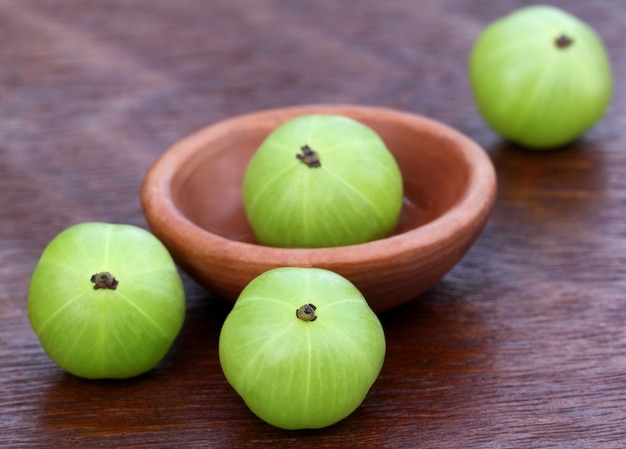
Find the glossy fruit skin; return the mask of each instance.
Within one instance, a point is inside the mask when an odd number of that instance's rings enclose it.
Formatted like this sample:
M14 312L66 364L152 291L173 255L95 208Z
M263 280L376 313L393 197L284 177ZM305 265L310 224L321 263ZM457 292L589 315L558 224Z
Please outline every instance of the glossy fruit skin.
M362 402L381 370L385 354L385 336L380 322L356 287L340 275L324 269L285 267L268 271L253 280L242 292L224 323L219 340L219 354L221 366L228 381L256 415L274 426L286 429L321 428L334 424L352 413ZM296 311L307 302L315 305L317 318L313 321L303 321L296 316Z
M140 228L129 225L89 222L75 225L61 232L45 248L31 278L28 296L28 315L32 326L46 352L53 361L69 373L85 378L125 378L137 376L155 367L168 351L181 329L185 314L185 295L181 279L167 250L152 234ZM109 271L118 281L116 289L104 288L94 289L93 274Z
M470 56L469 69L471 85L478 110L488 124L505 138L531 149L550 149L566 145L593 126L602 116L609 105L612 93L612 76L608 56L601 40L592 28L571 14L552 6L537 5L522 8L490 24L477 39Z
M277 127L263 142L249 163L243 179L243 199L247 217L259 244L278 247L331 247L362 243L385 237L396 227L402 203L402 176L396 161L381 139L372 129L353 119L337 115L310 114L294 118ZM318 153L321 167L312 167L297 158L305 144Z

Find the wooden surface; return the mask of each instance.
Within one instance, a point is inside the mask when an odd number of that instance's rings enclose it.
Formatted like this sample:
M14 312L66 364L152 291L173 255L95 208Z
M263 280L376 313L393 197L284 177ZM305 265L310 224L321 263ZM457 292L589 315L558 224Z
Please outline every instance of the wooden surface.
M0 447L178 447L219 448L238 447L533 448L626 448L626 137L624 25L626 17L622 1L554 1L588 21L606 41L617 81L612 105L601 122L576 143L561 151L538 155L509 146L490 131L474 110L466 75L466 60L473 41L489 21L525 3L511 0L385 1L192 0L162 1L1 0L0 13ZM86 381L61 372L45 355L31 329L26 314L26 295L31 272L47 242L65 227L81 221L123 222L146 227L139 201L140 182L151 163L173 142L213 121L262 108L315 102L375 104L421 113L450 124L482 144L496 165L500 187L496 207L484 233L459 265L427 293L406 306L381 316L389 346L383 371L362 406L347 419L325 430L293 432L277 430L254 417L225 381L217 357L217 335L229 308L185 277L189 311L182 333L162 365L143 377L124 381Z

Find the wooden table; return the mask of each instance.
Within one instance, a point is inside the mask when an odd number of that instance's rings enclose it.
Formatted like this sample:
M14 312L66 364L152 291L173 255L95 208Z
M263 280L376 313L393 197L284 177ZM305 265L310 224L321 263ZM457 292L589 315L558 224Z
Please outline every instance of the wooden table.
M72 447L208 447L565 448L626 448L626 137L624 25L626 18L622 1L554 1L589 22L605 40L612 59L616 84L612 105L600 123L569 147L557 152L533 153L508 145L488 129L475 110L466 75L467 57L474 39L488 22L524 4L514 0L382 1L194 0L160 1L1 0L0 5L0 447ZM325 430L288 432L276 429L255 418L223 378L217 355L218 334L229 307L184 276L189 304L183 331L161 366L144 376L124 381L87 381L64 373L47 358L31 329L25 309L30 275L46 243L64 228L81 221L123 222L146 227L139 200L140 182L152 162L175 141L212 122L238 114L276 106L319 102L381 105L423 114L450 124L481 144L492 158L500 181L497 203L485 231L464 259L431 290L404 307L381 315L389 346L383 371L361 407L347 419Z

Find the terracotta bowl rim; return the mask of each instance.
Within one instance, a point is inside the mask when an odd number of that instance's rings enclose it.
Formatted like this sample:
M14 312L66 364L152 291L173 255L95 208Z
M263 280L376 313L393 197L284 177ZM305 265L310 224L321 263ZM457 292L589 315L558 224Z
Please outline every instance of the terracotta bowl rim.
M170 146L151 166L143 182L141 197L148 224L154 229L157 222L167 228L177 230L176 237L169 235L170 239L188 247L199 244L195 251L204 254L211 253L222 259L236 259L240 263L249 262L280 266L314 266L316 262L349 263L361 263L365 261L386 260L429 247L439 245L472 224L473 219L490 210L494 195L495 173L492 163L485 150L467 136L446 124L419 114L378 106L339 104L309 104L266 109L220 120L198 130ZM281 114L292 115L305 113L352 113L397 121L403 125L420 124L436 133L450 137L464 156L469 169L467 189L455 203L434 220L402 233L366 243L346 246L323 248L279 248L229 239L198 226L178 209L171 194L171 187L174 176L209 137L235 122L243 123L251 119L267 119ZM184 243L179 236L184 236Z

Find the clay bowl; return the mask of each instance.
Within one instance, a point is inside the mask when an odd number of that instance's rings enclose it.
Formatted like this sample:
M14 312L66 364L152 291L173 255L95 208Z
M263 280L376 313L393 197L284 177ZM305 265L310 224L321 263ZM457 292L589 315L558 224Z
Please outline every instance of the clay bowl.
M234 302L245 285L267 269L284 266L317 267L333 270L351 280L362 292L375 312L388 310L415 298L439 280L460 260L482 231L493 205L496 189L496 177L490 160L481 147L452 128L421 116L384 108L346 105L309 105L268 110L231 118L209 126L173 145L151 166L142 186L141 199L147 221L154 234L165 244L180 267L209 291L230 302ZM359 245L316 249L284 249L258 245L245 217L240 188L247 163L264 138L277 126L288 119L307 113L343 114L360 121L377 131L396 158L404 178L405 200L397 229L387 238Z

